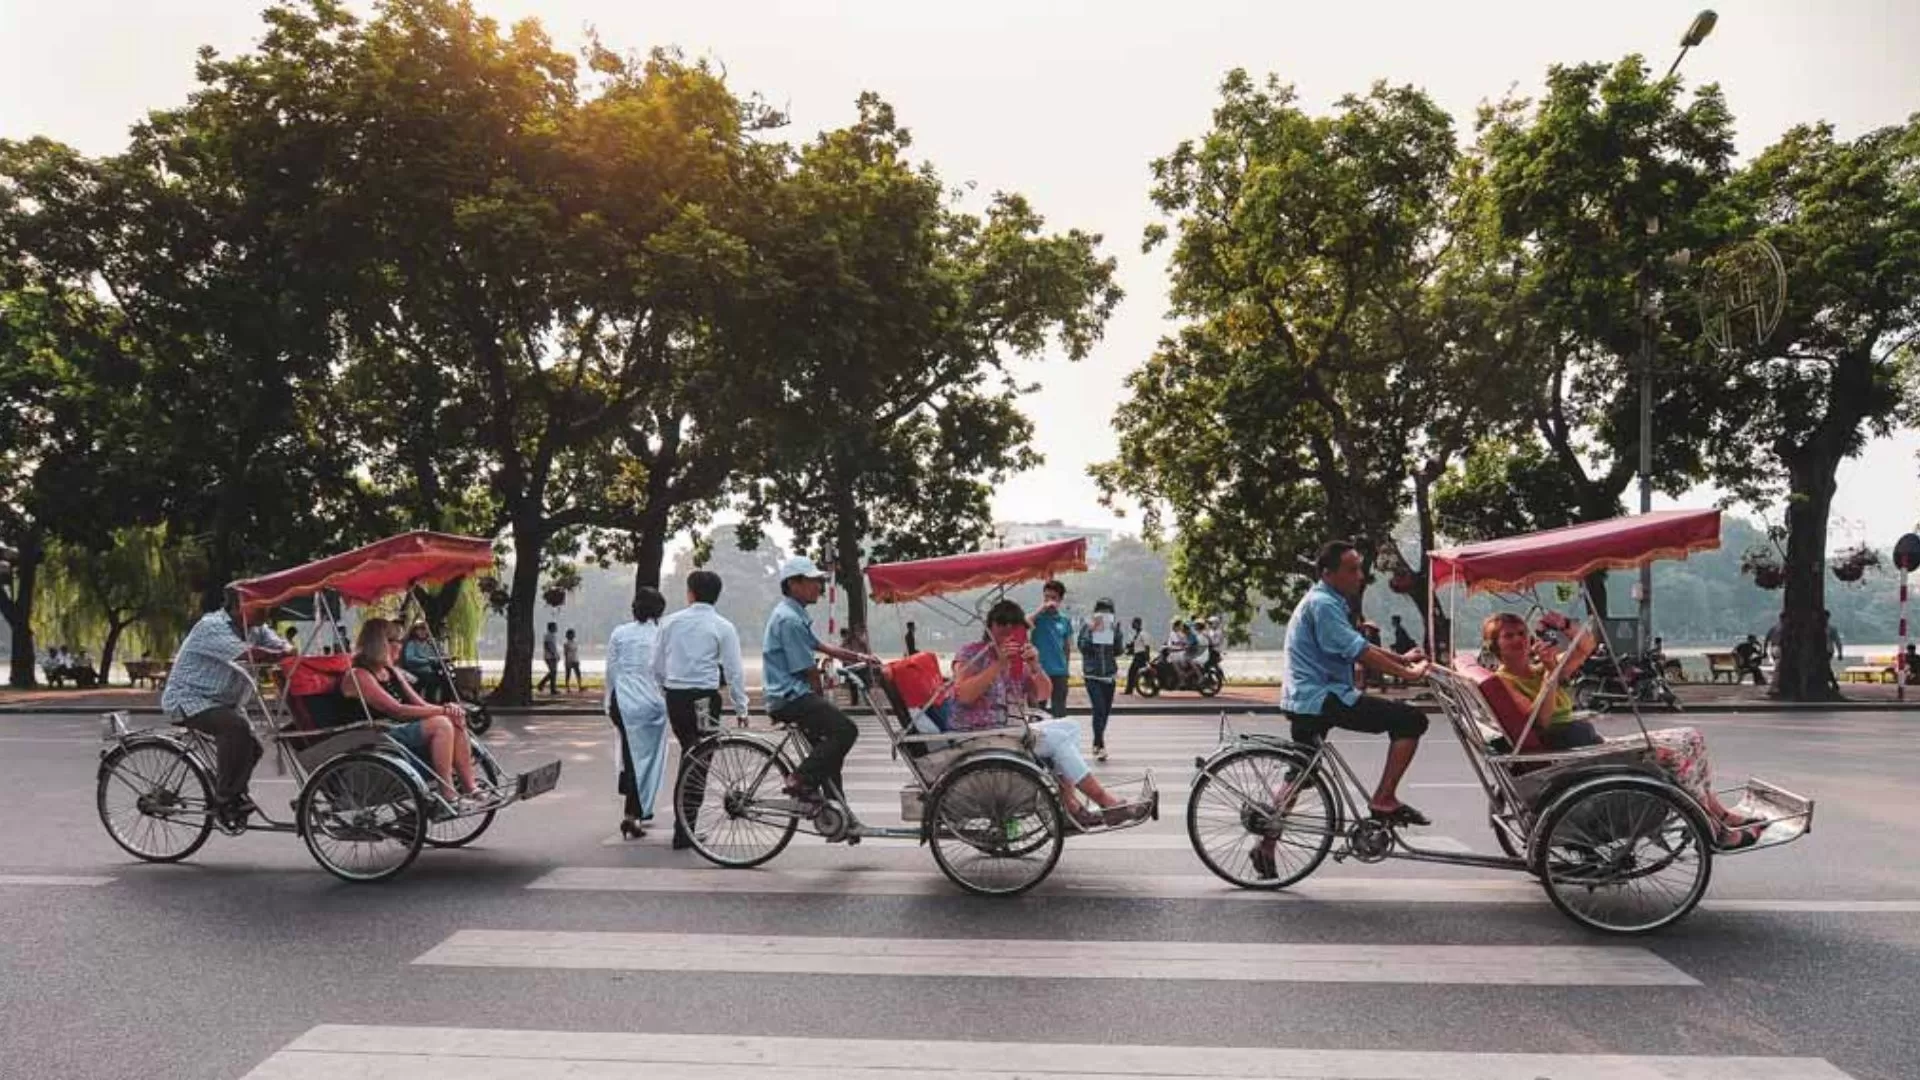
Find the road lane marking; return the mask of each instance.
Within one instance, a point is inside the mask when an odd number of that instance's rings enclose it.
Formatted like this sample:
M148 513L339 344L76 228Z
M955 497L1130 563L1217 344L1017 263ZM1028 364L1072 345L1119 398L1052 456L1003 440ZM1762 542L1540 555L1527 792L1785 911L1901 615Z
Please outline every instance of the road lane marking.
M112 883L115 879L109 876L14 874L0 873L0 887L14 886L21 887L95 887Z
M956 1080L1131 1078L1142 1080L1253 1078L1269 1080L1647 1080L1852 1080L1848 1075L1821 1058L1450 1052L1358 1049L1307 1049L733 1036L386 1026L324 1025L312 1028L250 1072L241 1080L517 1080L539 1076L565 1076L574 1080L897 1080L904 1077Z
M1340 983L1371 984L1690 987L1700 983L1644 948L1628 946L1485 946L1097 941L886 938L461 929L414 961L417 965L496 968L879 976Z

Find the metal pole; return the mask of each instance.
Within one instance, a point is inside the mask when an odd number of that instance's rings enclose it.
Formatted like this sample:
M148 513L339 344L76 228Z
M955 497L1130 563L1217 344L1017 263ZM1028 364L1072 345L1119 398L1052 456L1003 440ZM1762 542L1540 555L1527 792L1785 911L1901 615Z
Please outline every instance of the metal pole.
M1904 701L1904 691L1909 673L1907 669L1907 649L1909 641L1908 602L1908 571L1902 570L1899 589L1900 612L1899 625L1901 646L1899 655L1896 660L1897 701Z
M1652 374L1654 353L1651 279L1650 266L1643 262L1637 293L1641 313L1639 435L1639 510L1644 515L1652 510L1652 489L1653 391ZM1638 607L1638 651L1643 653L1652 646L1652 570L1650 564L1643 564L1640 571L1640 595ZM1650 224L1650 231L1658 226Z

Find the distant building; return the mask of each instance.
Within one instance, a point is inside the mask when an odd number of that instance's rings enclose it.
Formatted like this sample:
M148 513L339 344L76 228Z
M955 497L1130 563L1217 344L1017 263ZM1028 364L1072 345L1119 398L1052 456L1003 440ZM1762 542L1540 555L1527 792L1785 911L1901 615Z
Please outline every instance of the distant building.
M995 537L1002 547L1015 547L1072 538L1086 538L1088 565L1096 565L1104 559L1114 534L1112 529L1067 525L1057 519L1041 523L1019 522L997 522L994 527Z

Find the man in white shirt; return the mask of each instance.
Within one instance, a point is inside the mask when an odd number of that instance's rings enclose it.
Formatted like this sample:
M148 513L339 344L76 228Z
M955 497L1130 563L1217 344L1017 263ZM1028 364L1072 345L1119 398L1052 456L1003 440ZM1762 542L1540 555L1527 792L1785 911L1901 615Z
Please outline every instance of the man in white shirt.
M683 769L691 747L703 736L698 711L700 703L716 696L723 679L732 699L736 720L744 727L749 712L737 629L713 608L722 593L722 578L710 570L696 570L688 576L686 587L688 606L662 620L654 653L656 679L664 691L669 724L680 747ZM691 840L681 823L695 820L704 795L704 782L699 777L685 786L683 805L677 805L673 848L691 847Z

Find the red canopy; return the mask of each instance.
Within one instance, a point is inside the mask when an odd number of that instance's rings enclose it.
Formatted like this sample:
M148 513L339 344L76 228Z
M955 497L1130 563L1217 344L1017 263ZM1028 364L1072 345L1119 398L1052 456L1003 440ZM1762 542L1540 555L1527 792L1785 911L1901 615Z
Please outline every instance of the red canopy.
M1683 559L1692 553L1719 548L1720 512L1716 510L1671 510L1584 524L1435 551L1431 556L1434 588L1457 582L1476 592L1524 590L1545 582L1578 580L1595 571L1631 569L1659 559Z
M871 565L865 570L874 600L897 604L939 594L1052 578L1061 573L1086 571L1086 538L1078 537L1027 546L900 563Z
M230 587L239 593L247 616L267 612L290 600L331 589L350 603L365 604L419 585L436 585L468 574L490 570L495 563L490 540L423 531L416 531L393 537L318 561L260 577L234 582Z

